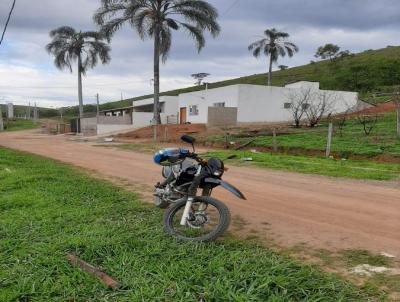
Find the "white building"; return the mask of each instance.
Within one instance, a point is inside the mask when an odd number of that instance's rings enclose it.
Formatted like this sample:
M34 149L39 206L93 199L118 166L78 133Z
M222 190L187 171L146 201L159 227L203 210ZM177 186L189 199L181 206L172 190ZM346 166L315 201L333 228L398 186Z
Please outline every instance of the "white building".
M291 108L292 102L304 95L308 93L308 99L304 106L309 106L313 103L317 102L324 96L331 107L329 111L336 114L344 112L350 108L356 107L358 102L358 94L354 92L335 91L319 90L319 82L310 82L302 81L287 85L284 87L272 87L257 85L235 85L184 94L179 95L179 101L180 123L209 123L210 119L210 108L214 107L237 108L237 112L236 123L245 123L282 122L292 120Z
M324 99L329 107L326 113L338 114L347 111L351 108L356 109L362 109L356 92L319 90L319 82L300 81L281 87L272 87L257 85L234 85L218 88L180 94L179 97L173 96L160 96L160 111L162 124L179 124L194 123L206 124L210 126L229 126L244 123L255 123L288 122L293 120L291 107L299 100L306 97L306 101L302 105L306 108ZM144 100L134 101L131 107L122 108L103 111L96 123L96 119L87 120L87 129L96 128L98 134L142 128L152 125L153 117L153 97Z
M133 104L132 122L134 128L140 128L152 125L153 116L154 116L153 110L154 106L154 98L149 98L144 100L134 101ZM160 103L160 110L161 120L162 124L178 124L179 108L179 98L175 96L161 96L159 101Z

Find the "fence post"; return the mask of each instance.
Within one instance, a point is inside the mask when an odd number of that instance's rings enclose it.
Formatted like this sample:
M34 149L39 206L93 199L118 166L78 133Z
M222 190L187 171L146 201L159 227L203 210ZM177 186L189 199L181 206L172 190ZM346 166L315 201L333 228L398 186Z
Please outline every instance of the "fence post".
M276 152L278 151L277 137L276 130L277 129L273 128L273 142L272 140L273 146L273 151Z
M153 126L153 139L156 144L157 140L157 138L158 134L157 136L158 127L155 123Z
M168 142L168 129L167 125L164 129L164 141L167 142Z
M328 133L327 141L326 154L327 159L330 155L331 151L332 138L333 130L333 124L331 121L329 124Z

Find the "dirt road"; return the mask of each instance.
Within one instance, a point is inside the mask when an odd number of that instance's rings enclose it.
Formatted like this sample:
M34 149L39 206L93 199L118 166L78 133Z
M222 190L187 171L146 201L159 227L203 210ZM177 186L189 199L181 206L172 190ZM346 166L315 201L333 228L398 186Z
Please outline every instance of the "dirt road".
M239 218L233 225L233 229L243 227L266 239L274 239L279 245L290 246L301 244L316 248L337 249L366 249L376 252L386 252L400 257L400 182L384 183L346 180L253 168L231 167L224 179L241 188L248 200L242 201L223 191L218 191L216 196L227 202L234 216L241 216L247 223L238 224ZM95 147L90 142L77 142L63 136L49 136L30 131L26 132L0 133L0 145L41 155L93 170L105 176L124 180L144 190L149 190L154 183L160 179L160 168L153 164L150 155L119 150L114 148Z

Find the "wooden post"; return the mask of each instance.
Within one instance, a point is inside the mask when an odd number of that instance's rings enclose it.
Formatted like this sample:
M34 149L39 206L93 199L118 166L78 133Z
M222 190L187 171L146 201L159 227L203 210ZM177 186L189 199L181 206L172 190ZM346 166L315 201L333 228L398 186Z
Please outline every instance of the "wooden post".
M157 124L154 124L153 127L153 139L155 144L157 141L157 135L158 137L157 133L158 129L156 128L158 127Z
M333 122L329 123L328 134L327 140L326 157L328 158L330 156L331 150L332 139L333 131L333 123L331 123Z
M273 132L273 151L276 152L278 151L277 137L276 130L274 127Z
M400 139L400 102L399 100L397 107L398 105L397 112L397 138Z
M119 290L117 289L121 288L121 283L111 277L97 268L90 264L80 259L74 255L72 254L67 254L67 258L69 262L71 265L79 268L91 275L98 278L99 279L107 286L114 290Z
M168 128L167 125L164 129L164 142L168 142Z

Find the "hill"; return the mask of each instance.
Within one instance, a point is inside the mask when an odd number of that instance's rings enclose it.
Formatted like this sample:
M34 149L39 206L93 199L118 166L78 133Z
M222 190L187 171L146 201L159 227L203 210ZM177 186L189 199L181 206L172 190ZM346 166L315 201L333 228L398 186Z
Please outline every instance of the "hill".
M322 89L326 89L350 91L357 91L363 99L376 103L387 100L391 97L387 95L392 93L400 88L400 46L389 46L385 48L376 50L369 50L333 61L326 60L317 62L310 61L310 64L273 72L273 86L282 86L290 82L303 80L310 81L319 81ZM265 85L267 74L262 73L209 84L209 89L238 84L244 84ZM152 95L145 95L134 98L113 102L106 103L101 105L101 110L130 106L133 101L152 97ZM175 96L183 93L196 91L204 89L204 87L195 86L163 92L161 95L168 95ZM94 105L86 105L84 111L88 113L96 111ZM77 107L68 107L70 115L75 114Z
M48 118L58 116L61 114L55 109L40 107L38 107L39 115L42 118ZM27 114L28 110L28 106L18 105L14 105L14 116L17 117L23 117ZM6 115L7 106L4 104L0 104L2 110L3 116L7 116ZM32 115L33 115L33 111L34 109L32 105L30 110Z

